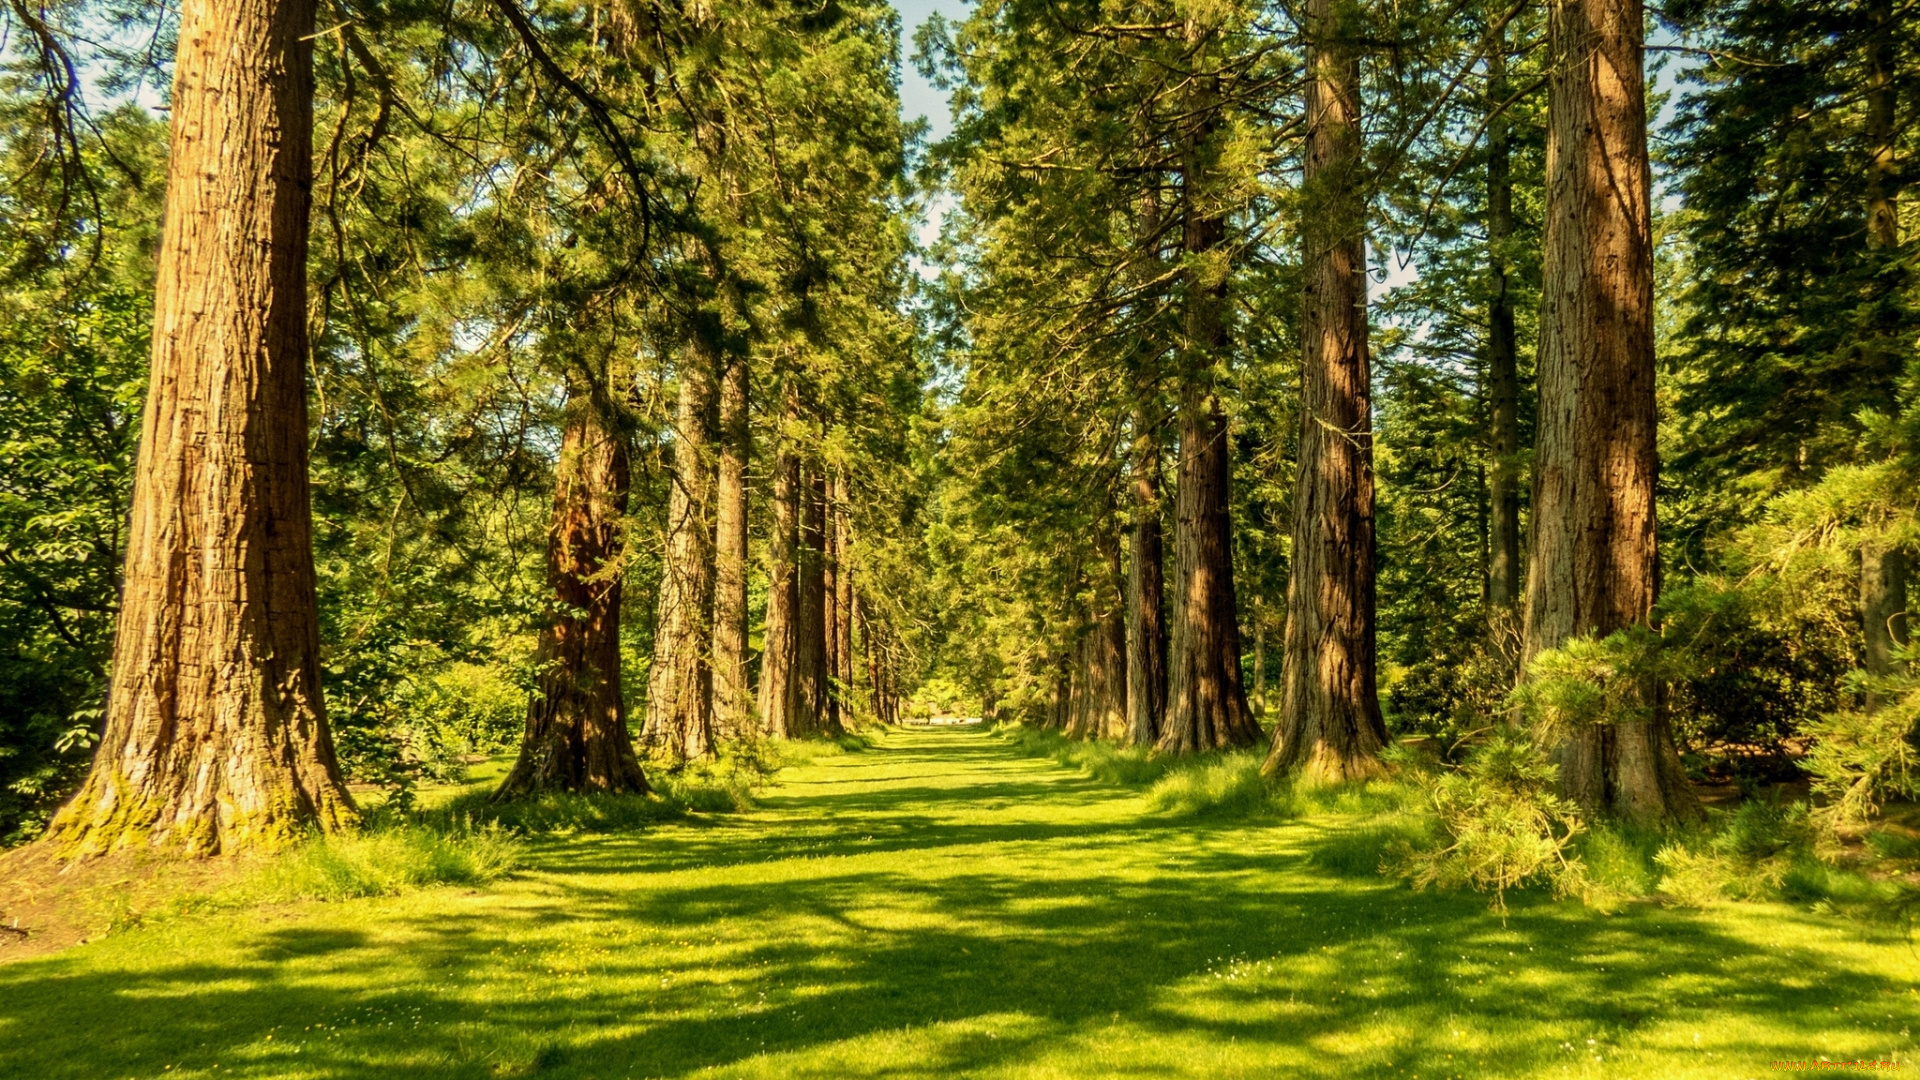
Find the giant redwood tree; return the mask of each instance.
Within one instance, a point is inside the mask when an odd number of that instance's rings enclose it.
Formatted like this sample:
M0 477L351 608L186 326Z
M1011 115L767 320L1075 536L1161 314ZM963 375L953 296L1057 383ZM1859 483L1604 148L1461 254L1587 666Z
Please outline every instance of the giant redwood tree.
M1307 278L1303 324L1303 392L1280 715L1265 769L1300 772L1312 782L1360 779L1379 771L1378 754L1387 741L1376 688L1374 484L1369 356L1359 54L1352 44L1353 7L1339 0L1311 0L1308 6L1304 245Z
M622 520L629 497L630 465L625 433L618 426L603 373L572 373L564 420L546 562L551 608L536 654L539 673L517 762L494 798L502 799L551 790L644 792L649 789L632 747L621 684L620 631L622 588Z
M1179 446L1176 492L1176 561L1165 717L1155 750L1166 754L1253 745L1261 733L1247 702L1242 679L1230 512L1230 450L1226 420L1215 379L1228 349L1227 220L1219 199L1218 76L1196 73L1182 162L1182 234L1186 272L1183 344L1177 406ZM1196 39L1209 31L1197 27L1189 33Z
M1527 660L1578 635L1601 635L1648 622L1656 598L1655 491L1657 465L1650 178L1643 65L1643 7L1640 0L1561 0L1551 8L1547 210L1532 543L1527 582L1524 653ZM1556 752L1564 792L1588 810L1650 822L1697 812L1655 685L1649 680L1639 691L1648 697L1640 718L1571 730Z
M67 853L90 854L143 846L205 855L285 842L316 826L331 831L356 816L336 765L321 694L307 456L307 257L312 157L314 5L308 0L186 0L180 10L164 232L155 297L149 387L142 427L104 736L84 786L56 817L49 836Z

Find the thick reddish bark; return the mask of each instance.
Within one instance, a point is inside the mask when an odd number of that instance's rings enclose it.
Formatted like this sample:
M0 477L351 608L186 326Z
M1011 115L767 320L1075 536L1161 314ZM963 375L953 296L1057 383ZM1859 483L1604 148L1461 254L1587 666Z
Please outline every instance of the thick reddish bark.
M1261 733L1246 702L1240 664L1240 647L1233 577L1228 488L1229 468L1226 422L1216 397L1208 390L1190 386L1182 401L1177 509L1177 575L1169 669L1169 697L1163 728L1155 746L1156 753L1183 753L1254 745Z
M716 481L715 572L712 709L715 732L721 738L733 737L751 726L754 706L748 667L748 492L746 470L751 451L751 433L749 428L748 369L745 355L731 355L721 382L719 409L719 449Z
M1639 0L1570 0L1552 8L1547 200L1538 441L1524 636L1525 660L1581 634L1603 635L1648 620L1656 598L1655 489L1657 470L1650 187L1642 58L1643 10ZM1557 752L1563 790L1588 811L1647 821L1696 815L1699 807L1681 768L1656 685L1650 682L1643 692L1656 698L1649 720L1587 726L1572 732Z
M356 819L336 764L321 697L306 439L306 268L311 170L313 4L304 0L186 0L180 14L164 233L156 289L149 389L142 429L104 735L86 783L55 819L48 836L65 854L84 855L142 846L201 856L284 843L315 827L332 831Z
M1365 252L1365 203L1360 120L1359 57L1338 22L1344 13L1339 0L1310 0L1305 185L1309 206L1303 238L1308 277L1303 323L1303 392L1280 710L1265 770L1297 772L1310 782L1340 782L1375 775L1386 736L1376 688L1374 495Z
M518 761L493 798L500 800L554 790L643 793L648 790L628 733L621 683L620 624L622 591L620 527L629 496L629 461L624 436L609 419L612 404L580 378L570 388L556 477L553 523L548 538L547 577L554 604L537 652L539 674Z
M709 419L715 393L710 356L696 346L683 354L672 447L665 553L642 743L649 752L677 762L714 756L716 751L712 711L713 677L711 665L715 567L712 514L714 507Z

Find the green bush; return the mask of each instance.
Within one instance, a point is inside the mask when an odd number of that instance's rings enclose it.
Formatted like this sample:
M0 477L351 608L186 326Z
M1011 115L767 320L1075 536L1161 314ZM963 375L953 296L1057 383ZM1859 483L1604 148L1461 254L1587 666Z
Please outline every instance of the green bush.
M1470 888L1493 893L1492 907L1504 914L1506 891L1531 883L1546 883L1556 895L1583 894L1587 887L1585 867L1572 850L1573 842L1585 829L1575 807L1555 793L1558 770L1533 741L1518 734L1502 732L1477 747L1462 767L1431 778L1426 789L1442 835L1431 845L1406 844L1395 851L1386 869L1408 879L1415 887Z

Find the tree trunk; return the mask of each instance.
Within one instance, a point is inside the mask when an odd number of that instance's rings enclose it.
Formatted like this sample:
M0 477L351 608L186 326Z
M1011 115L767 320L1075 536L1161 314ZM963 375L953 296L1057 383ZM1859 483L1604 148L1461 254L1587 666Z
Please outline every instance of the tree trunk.
M1875 32L1870 45L1867 97L1867 132L1870 154L1867 182L1868 245L1878 255L1898 247L1900 241L1897 199L1900 177L1896 153L1897 88L1894 80L1896 59L1892 5L1888 0L1871 0L1868 13ZM1894 672L1893 649L1907 640L1905 623L1908 563L1905 552L1870 543L1861 552L1860 601L1865 647L1865 670L1881 677ZM1876 711L1883 703L1870 695L1865 707Z
M765 734L776 739L796 737L808 732L804 719L796 730L792 712L798 600L797 556L801 490L800 464L791 447L783 444L777 451L773 470L772 521L769 542L769 595L758 692L758 706ZM787 428L798 422L798 393L790 378L783 392L783 411Z
M1520 599L1520 496L1518 410L1517 335L1509 277L1513 228L1511 164L1511 125L1505 114L1492 115L1508 97L1505 32L1496 30L1490 47L1488 86L1487 224L1490 284L1487 392L1490 426L1488 447L1491 467L1488 474L1489 530L1488 601L1493 608L1511 608Z
M720 443L716 481L716 522L712 708L715 733L723 739L735 737L752 725L753 700L748 671L748 494L745 471L751 454L751 434L749 426L749 370L746 356L731 354L721 382L719 409Z
M144 414L104 735L86 783L54 820L48 838L65 854L88 855L141 846L205 855L284 844L315 826L330 831L352 824L357 814L340 778L321 697L306 439L306 269L311 171L313 5L305 0L186 0L180 14L164 233L156 287L149 390Z
M835 661L831 672L834 697L838 705L836 713L843 727L852 715L852 691L855 675L853 644L854 574L851 554L852 530L850 521L849 488L844 472L836 471L830 507L830 519L835 555L835 591L834 618L829 625Z
M1265 770L1299 772L1309 783L1359 780L1381 771L1378 755L1387 741L1376 688L1374 495L1366 282L1365 213L1358 56L1341 21L1350 15L1341 0L1311 0L1308 7L1307 144L1304 191L1309 202L1303 239L1308 276L1303 324L1303 405L1292 535L1292 561L1283 660L1282 701Z
M715 393L709 354L696 345L683 354L672 450L665 559L658 601L658 617L642 741L648 750L677 762L712 757L715 752L712 709L713 675L710 666L715 579L715 556L712 538L713 484L709 425Z
M1255 633L1254 654L1254 693L1253 697L1256 719L1262 718L1267 710L1265 647L1265 629L1264 604L1261 597L1256 596L1254 606L1254 629Z
M548 540L547 577L554 604L537 652L538 681L517 763L494 796L495 801L549 790L643 792L648 790L628 733L621 685L620 624L622 583L617 570L621 558L619 525L628 501L629 461L623 435L607 420L612 404L578 377L569 388L556 481L553 522Z
M1145 408L1136 410L1132 465L1133 509L1134 515L1128 573L1127 636L1127 744L1151 746L1158 739L1166 704L1166 648L1164 614L1164 561L1161 518L1160 481L1160 450L1156 430Z
M826 555L826 479L817 465L803 467L805 478L801 493L802 513L796 572L797 598L790 729L800 734L838 734L842 731L832 713L828 689Z
M1227 350L1227 276L1223 264L1227 223L1217 203L1218 155L1214 129L1219 87L1204 78L1195 81L1191 113L1195 117L1182 154L1182 243L1190 265L1185 284L1183 348L1180 363L1178 404L1179 448L1176 488L1176 588L1168 669L1168 701L1155 753L1185 753L1253 744L1260 734L1246 702L1242 679L1231 540L1228 433L1211 372ZM1202 31L1190 22L1189 39Z
M1128 733L1127 697L1129 689L1127 623L1128 594L1119 536L1109 528L1102 528L1096 537L1096 544L1105 572L1095 593L1097 610L1091 640L1089 669L1092 733L1099 738L1124 739Z
M1860 603L1865 642L1864 666L1867 673L1882 676L1895 672L1894 649L1908 641L1905 596L1908 571L1906 554L1897 549L1871 544L1863 547L1861 552ZM1877 711L1884 703L1878 696L1869 694L1864 705L1870 711Z
M1579 634L1603 635L1649 620L1657 589L1655 530L1656 439L1650 186L1642 60L1642 6L1639 0L1567 0L1551 10L1548 184L1532 554L1528 565L1523 663ZM1648 720L1589 726L1572 733L1556 752L1564 793L1589 812L1652 821L1698 814L1698 804L1683 774L1655 683L1643 688L1655 706Z

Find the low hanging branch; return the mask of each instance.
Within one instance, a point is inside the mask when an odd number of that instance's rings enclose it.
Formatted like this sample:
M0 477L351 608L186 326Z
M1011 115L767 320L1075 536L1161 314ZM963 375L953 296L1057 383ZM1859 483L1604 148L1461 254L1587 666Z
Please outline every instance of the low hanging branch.
M606 104L583 85L564 71L540 42L538 35L525 15L513 0L492 0L493 4L507 20L542 70L581 104L628 177L639 206L641 221L641 252L643 256L651 246L652 206L641 167Z

